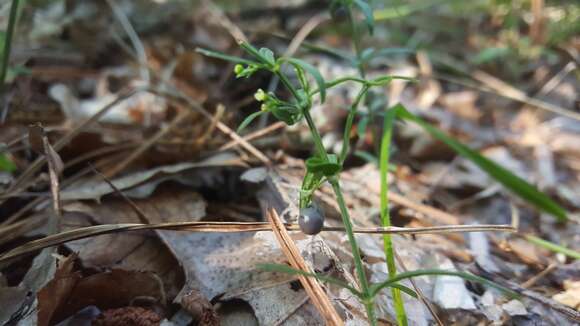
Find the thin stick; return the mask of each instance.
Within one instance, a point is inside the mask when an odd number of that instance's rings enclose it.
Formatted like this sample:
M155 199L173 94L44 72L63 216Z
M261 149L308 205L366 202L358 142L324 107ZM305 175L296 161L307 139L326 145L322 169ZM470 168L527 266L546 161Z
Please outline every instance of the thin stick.
M154 145L170 131L174 128L180 123L190 116L192 112L188 110L189 111L182 111L167 125L163 127L154 135L146 141L136 149L125 159L120 163L112 169L106 172L105 174L108 178L112 178L122 171L129 165L138 158L150 148Z
M580 120L580 114L562 108L556 105L528 96L522 91L505 82L500 80L493 76L482 71L477 70L471 76L476 80L492 89L499 94L507 98L525 103L532 106L577 120Z
M146 68L147 64L147 58L145 48L135 30L131 24L128 18L118 5L112 0L106 0L106 1L112 10L114 15L129 38L136 53L138 60L140 63L140 70L141 78L149 85L150 79L149 70Z
M284 254L293 268L302 270L307 273L312 273L311 269L307 265L299 250L296 246L279 217L274 209L270 209L266 215L273 231ZM300 275L298 277L305 290L327 325L345 325L340 317L317 279Z
M283 122L277 122L273 124L244 136L242 139L247 142L251 141L255 139L263 136L269 133L284 127L287 125ZM236 140L232 140L218 148L218 151L226 150L236 146L240 144L240 142Z
M525 282L521 284L521 287L527 289L531 287L548 274L552 272L558 265L557 263L551 263L549 266L539 273L535 275L529 279Z
M168 223L148 224L133 223L107 224L85 227L66 231L29 242L0 255L0 262L36 251L47 247L59 245L67 242L100 235L121 232L143 230L166 230L196 232L212 232L225 233L271 231L270 224L263 222L172 222ZM450 233L483 232L489 231L512 232L517 231L510 225L456 225L454 226L443 226L412 228L392 227L377 227L363 228L357 227L352 230L356 233L375 234L431 234ZM323 227L322 232L345 232L345 227ZM300 231L299 224L285 223L284 225L288 231Z
M261 161L264 165L271 165L271 160L255 147L246 141L234 131L222 122L217 121L216 127L222 132L234 140L239 142L241 146ZM209 113L198 103L188 96L185 92L175 89L177 93L171 92L153 91L162 96L164 96L178 105L181 105L180 101L185 101L192 109L211 121L213 121L213 116ZM170 84L168 84L174 88L176 87Z

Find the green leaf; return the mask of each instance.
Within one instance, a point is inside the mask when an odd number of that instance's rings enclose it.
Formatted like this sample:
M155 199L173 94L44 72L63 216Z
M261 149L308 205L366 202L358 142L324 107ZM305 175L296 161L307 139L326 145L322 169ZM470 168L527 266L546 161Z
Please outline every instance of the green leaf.
M326 87L325 82L322 76L319 71L315 67L308 63L302 60L294 58L287 58L283 59L296 67L299 67L303 69L313 76L317 84L320 91L320 97L321 103L324 103L326 96Z
M305 163L308 171L314 173L320 173L325 176L330 176L334 175L340 171L341 167L337 160L337 156L333 154L329 154L327 159L319 157L312 157L307 159Z
M259 51L260 54L263 58L270 66L274 66L276 63L273 52L270 49L266 48L261 48Z
M506 47L489 47L491 48L486 48L479 52L472 60L475 64L485 64L494 61L500 60L510 54L510 49Z
M313 277L321 281L336 285L340 287L348 289L352 293L358 297L362 299L362 294L357 290L352 287L346 283L340 280L322 275L313 273L306 272L301 270L295 269L286 265L276 264L258 264L257 267L263 271L283 273L293 275L298 275L310 277Z
M278 106L273 106L269 109L275 117L280 120L284 122L288 125L292 125L299 121L301 117L301 113L300 109L295 106L289 105L276 105Z
M0 153L0 171L11 172L15 171L16 169L16 165L10 160L6 154L2 153Z
M307 207L310 203L312 199L312 195L319 187L323 177L323 173L314 173L310 171L307 171L303 180L300 193L299 204L300 209Z
M258 64L257 62L233 56L228 55L218 52L202 48L196 48L196 52L197 52L205 56L211 57L231 62L249 65L254 65Z
M267 112L264 111L257 111L247 116L239 126L237 130L237 133L239 133L249 125L254 119L263 114Z
M517 298L520 296L514 291L482 277L472 274L464 272L435 269L426 269L424 270L419 270L400 273L396 276L384 282L373 284L370 287L370 292L372 297L376 296L384 288L392 286L398 282L405 279L421 276L431 275L438 276L456 276L471 281L479 283L497 289L512 298Z
M269 64L268 60L264 57L260 51L250 44L246 42L242 42L241 44L240 42L240 47L244 49L246 52L253 56L262 63Z
M381 140L380 153L380 211L381 223L383 227L391 227L391 221L388 204L388 194L389 188L388 179L388 175L390 155L390 149L395 119L397 115L397 109L391 108L385 112L383 131L383 135ZM389 278L394 278L397 274L394 250L391 236L388 234L383 234L383 241L385 259ZM400 292L397 287L392 286L392 292L393 302L397 318L400 324L406 324L407 318L403 300Z
M362 52L360 59L361 63L366 63L371 60L378 57L387 57L396 54L411 54L415 52L408 48L384 48L376 51L371 48ZM374 50L372 51L366 51L368 50Z
M408 287L401 284L395 283L396 284L391 284L390 287L394 288L416 299L418 298L418 296L416 292L412 289Z
M369 30L369 32L372 36L374 29L374 18L372 9L368 3L362 0L354 0L354 4L359 7L359 8L365 17L365 22Z
M398 112L397 115L403 119L415 122L425 129L432 136L446 144L458 153L471 161L496 180L523 199L540 209L555 216L559 222L563 222L567 220L567 215L565 210L550 198L529 183L493 161L487 158L451 137L435 127L410 112L399 103L396 108Z
M365 116L359 120L357 127L357 135L360 140L364 139L368 125L370 120L368 116Z

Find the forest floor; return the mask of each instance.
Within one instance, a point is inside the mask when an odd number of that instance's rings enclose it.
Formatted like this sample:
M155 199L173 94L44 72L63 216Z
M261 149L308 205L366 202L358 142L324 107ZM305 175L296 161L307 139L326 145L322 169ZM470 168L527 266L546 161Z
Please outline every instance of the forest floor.
M403 296L409 325L577 325L580 321L580 45L580 6L572 1L509 1L505 2L393 1L392 7L373 7L373 34L369 34L367 11L355 10L358 35L353 35L345 9L326 1L252 1L233 4L227 1L88 1L28 1L21 7L0 108L0 325L319 325L330 320L323 308L330 308L347 325L367 325L364 307L350 291L322 280L263 270L257 264L288 264L328 276L359 288L352 253L331 184L323 183L313 198L326 217L324 231L310 237L297 229L301 184L314 146L305 121L289 126L272 115L261 115L240 132L236 131L245 117L261 109L253 94L259 89L275 91L279 97L290 96L271 75L260 71L247 78L235 78L234 64L198 53L197 47L247 58L236 40L270 48L277 56L297 56L317 69L325 80L358 75L356 47L367 77L404 76L411 80L395 80L367 94L348 134L352 147L339 179L355 231L376 230L356 235L366 274L372 283L388 278L380 226L381 191L379 157L385 111L397 103L539 189L565 211L565 218L537 209L543 204L523 200L468 159L415 123L399 121L395 123L388 176L390 217L401 233L392 235L398 272L432 269L468 272L516 293L516 298L487 285L451 276L422 276L401 282L418 296ZM324 104L316 99L310 112L328 153L341 153L348 109L361 86L347 83L328 90ZM387 289L374 298L379 324L397 324L391 291ZM8 25L10 4L0 4L0 26ZM474 227L490 227L490 232L462 232L458 226ZM289 223L288 232L279 222Z

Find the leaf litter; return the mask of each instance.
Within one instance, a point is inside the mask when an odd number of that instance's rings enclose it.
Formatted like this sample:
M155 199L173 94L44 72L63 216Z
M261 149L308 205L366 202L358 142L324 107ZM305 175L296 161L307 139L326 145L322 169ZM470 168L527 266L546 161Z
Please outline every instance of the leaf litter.
M84 160L111 177L111 182L143 211L148 223L264 221L269 208L275 208L285 222L296 222L305 148L310 148L302 124L247 140L234 132L242 114L254 109L249 93L268 82L250 79L243 85L230 83L226 64L199 56L192 49L201 45L236 55L231 36L259 29L285 32L301 26L316 8L302 2L265 7L268 19L242 7L227 13L207 0L189 16L192 4L120 0L117 5L130 20L146 51L146 62L139 62L124 35L128 32L115 19L109 7L90 1L69 5L58 1L25 11L15 62L29 62L30 75L17 76L7 101L11 110L2 113L1 158L13 161L17 172L1 170L1 190L19 190L2 195L0 210L10 223L2 224L2 253L55 231L40 224L55 220L50 191L55 179L33 162L39 155L27 150L35 141L17 140L29 120L50 122L61 116L59 124L46 127L49 162L60 158L65 165L59 186L63 232L91 226L144 222L127 201L101 177L66 163L103 146L152 141L139 153L130 148L116 157L106 153ZM0 322L72 325L83 319L87 324L144 317L155 324L183 325L193 321L207 324L254 325L319 325L324 319L295 276L258 270L257 263L288 263L273 232L229 233L146 230L105 234L70 242L1 264ZM522 295L521 301L507 299L494 290L450 276L425 276L401 283L418 292L436 307L435 312L421 301L404 295L406 309L412 325L434 324L440 317L448 323L471 324L479 322L572 324L578 313L577 261L528 242L524 236L494 233L394 235L399 271L432 268L469 271L511 287ZM568 117L543 115L528 106L498 110L497 96L510 96L520 102L527 99L513 92L492 94L439 79L440 62L421 51L416 56L401 55L370 60L371 74L394 73L421 79L417 85L397 81L384 89L393 105L398 101L527 180L532 181L567 208L573 220L579 209L578 123ZM420 130L406 124L395 128L397 165L391 172L391 213L397 227L427 227L466 224L511 224L517 211L520 229L578 251L578 225L573 221L563 228L496 187L484 173ZM289 235L310 268L356 286L351 252L343 232L323 232L313 238L291 230ZM374 165L350 160L341 183L356 228L379 226L379 172ZM349 85L328 91L326 103L312 107L327 148L339 151L342 141L339 131L346 115L336 109L348 106L357 89ZM364 309L349 291L320 281L324 293L347 325L365 325ZM387 275L378 235L357 234L370 280L383 281ZM553 79L551 89L540 89L541 100L569 107L576 81L564 70L564 77ZM317 67L325 78L356 74L356 69L345 66L341 60L313 51L302 57ZM327 214L327 227L340 226L339 212L328 184L314 195ZM377 299L381 322L396 322L391 293L385 289ZM358 149L373 153L373 135L357 117ZM202 104L187 118L176 124L170 122L192 102ZM340 47L341 35L315 36L316 41ZM32 108L39 103L50 103L57 111L44 117ZM159 95L176 88L191 101L178 101ZM282 53L284 47L271 35L257 38ZM157 90L124 97L124 89L138 86ZM479 72L471 79L493 88L495 80ZM120 99L105 115L85 125L97 111ZM163 82L143 80L143 63ZM120 169L117 165L132 153L138 153ZM173 14L173 27L164 23ZM150 16L152 9L164 14ZM263 168L260 162L274 162ZM269 120L258 121L263 128Z

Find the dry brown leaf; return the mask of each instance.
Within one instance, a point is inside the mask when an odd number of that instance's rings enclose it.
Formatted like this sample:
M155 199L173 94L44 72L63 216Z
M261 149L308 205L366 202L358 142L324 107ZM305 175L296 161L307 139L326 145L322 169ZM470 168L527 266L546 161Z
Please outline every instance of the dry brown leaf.
M73 289L81 277L80 273L74 270L74 264L77 257L73 254L61 260L58 264L59 265L52 280L45 285L37 294L38 302L38 326L45 326L54 324L53 318L59 309L64 305Z

